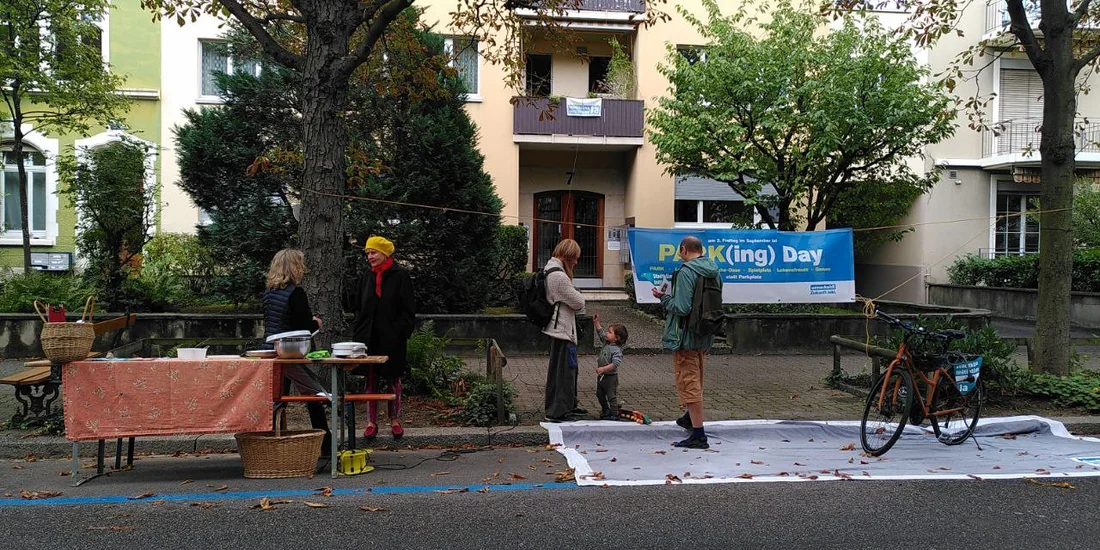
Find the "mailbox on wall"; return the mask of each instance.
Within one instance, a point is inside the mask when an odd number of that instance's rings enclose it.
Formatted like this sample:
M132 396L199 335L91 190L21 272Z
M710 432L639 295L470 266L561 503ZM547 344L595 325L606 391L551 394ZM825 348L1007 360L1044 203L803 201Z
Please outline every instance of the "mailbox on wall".
M72 268L72 253L65 252L61 253L41 253L31 252L31 267L41 271L70 271Z

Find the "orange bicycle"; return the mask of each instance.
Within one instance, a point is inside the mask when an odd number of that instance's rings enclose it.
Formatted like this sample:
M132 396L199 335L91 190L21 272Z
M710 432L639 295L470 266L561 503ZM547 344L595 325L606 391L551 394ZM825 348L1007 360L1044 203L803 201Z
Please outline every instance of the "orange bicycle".
M938 440L947 445L959 445L971 436L979 418L984 392L980 376L982 357L965 357L957 352L949 352L947 348L951 341L964 338L965 331L950 329L932 330L903 321L876 310L877 317L903 330L903 339L894 358L885 371L872 386L867 398L861 422L861 444L864 451L873 456L879 456L887 452L899 439L907 422L918 427L927 417ZM916 355L912 350L937 347L939 352L931 355Z

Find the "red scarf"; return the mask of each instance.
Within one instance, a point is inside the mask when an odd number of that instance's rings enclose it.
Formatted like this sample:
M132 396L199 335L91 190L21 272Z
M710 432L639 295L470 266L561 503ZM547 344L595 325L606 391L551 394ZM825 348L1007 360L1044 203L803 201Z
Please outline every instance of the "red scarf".
M381 297L382 293L382 276L384 272L393 266L393 262L392 257L388 257L385 261L372 269L375 275L375 283L376 296Z

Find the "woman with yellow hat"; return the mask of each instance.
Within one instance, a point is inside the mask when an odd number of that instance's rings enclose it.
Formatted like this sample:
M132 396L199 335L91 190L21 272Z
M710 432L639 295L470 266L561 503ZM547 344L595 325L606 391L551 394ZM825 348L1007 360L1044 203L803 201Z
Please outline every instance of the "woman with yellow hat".
M401 379L407 372L406 351L407 341L414 331L415 317L415 303L410 271L393 261L394 244L382 236L372 236L366 241L365 249L369 268L362 273L356 286L351 290L350 309L356 313L352 328L354 341L366 343L370 355L388 355L388 362L368 370L367 393L375 393L379 380L387 382L397 397L388 404L392 435L396 440L403 436L404 431L400 421L402 388ZM364 433L364 438L373 439L377 434L377 404L371 400L368 404L368 420Z

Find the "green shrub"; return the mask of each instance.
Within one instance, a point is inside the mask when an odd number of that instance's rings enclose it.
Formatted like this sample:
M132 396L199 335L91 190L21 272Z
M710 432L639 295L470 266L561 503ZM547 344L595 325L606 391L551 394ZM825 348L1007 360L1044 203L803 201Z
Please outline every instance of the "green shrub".
M497 234L498 267L497 278L490 296L489 303L494 306L516 308L520 294L517 294L516 278L525 273L528 253L528 238L526 229L521 226L513 226L505 225L499 227Z
M1100 373L1087 370L1079 370L1067 376L1057 376L1043 373L1030 375L1026 388L1026 393L1033 396L1050 399L1055 405L1067 407L1082 407L1091 412L1100 412Z
M497 385L487 377L475 374L462 377L467 383L467 393L459 399L461 410L460 416L463 422L477 426L489 426L495 424L497 420ZM503 403L506 417L515 413L514 397L516 393L510 383L502 381Z
M1038 287L1039 254L1017 255L1008 255L990 259L973 254L969 254L958 258L948 269L949 281L953 284L962 285L1034 289ZM1090 292L1100 292L1100 249L1074 251L1072 289L1075 291Z
M63 304L69 313L80 313L88 296L95 294L95 290L80 277L68 274L43 273L36 271L30 271L24 274L9 274L0 284L0 311L12 313L34 313L34 301L39 300L52 305Z
M450 391L449 384L458 378L464 366L463 359L445 353L445 349L451 340L445 336L435 335L434 321L425 321L411 336L407 345L407 361L410 372L406 387L410 393L431 395L435 397L446 397Z

